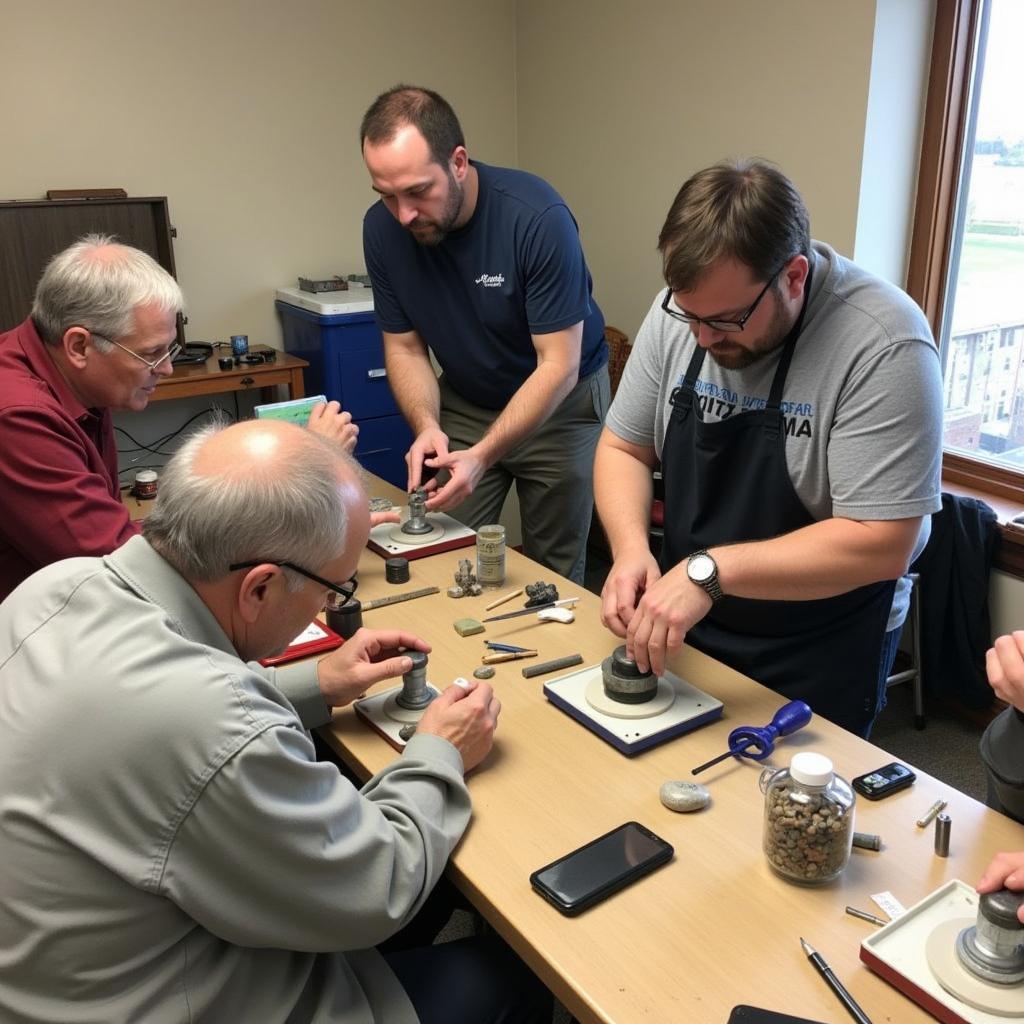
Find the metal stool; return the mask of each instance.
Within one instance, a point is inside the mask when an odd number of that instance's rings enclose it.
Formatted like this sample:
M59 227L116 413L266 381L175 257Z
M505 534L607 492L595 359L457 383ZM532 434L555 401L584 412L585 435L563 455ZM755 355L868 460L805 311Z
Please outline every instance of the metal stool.
M886 681L886 688L909 681L912 682L914 707L914 725L916 730L923 730L926 724L923 703L923 684L921 672L920 625L920 607L919 596L920 574L910 572L909 577L912 582L912 587L906 624L911 624L912 634L909 653L910 667L889 675Z

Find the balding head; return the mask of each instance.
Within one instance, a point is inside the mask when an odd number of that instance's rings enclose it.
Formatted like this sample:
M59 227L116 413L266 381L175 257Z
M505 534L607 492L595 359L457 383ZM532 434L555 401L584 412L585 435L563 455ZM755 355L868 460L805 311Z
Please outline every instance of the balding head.
M251 420L227 427L212 426L195 433L164 468L157 503L142 527L145 537L188 580L208 582L228 576L228 565L256 560L289 561L314 571L345 551L364 547L369 527L367 500L356 463L336 447L296 425L272 420ZM291 582L297 590L303 579L294 573Z
M162 312L177 314L183 307L182 293L175 279L148 254L130 246L117 243L112 236L95 234L86 236L53 257L47 265L37 287L31 315L41 337L52 346L58 344L69 327L84 326L104 339L119 340L135 330L135 308L145 305Z

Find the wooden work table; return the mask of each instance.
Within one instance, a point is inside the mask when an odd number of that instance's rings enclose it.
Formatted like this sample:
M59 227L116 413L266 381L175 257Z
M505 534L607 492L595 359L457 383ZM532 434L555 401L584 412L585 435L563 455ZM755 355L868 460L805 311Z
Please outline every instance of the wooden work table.
M727 748L727 734L738 725L765 725L782 702L780 696L687 647L670 662L676 673L725 702L723 719L629 759L544 699L542 683L560 674L527 680L520 673L529 660L498 665L492 683L502 705L494 750L469 779L474 817L448 868L453 881L581 1022L723 1024L736 1004L750 1004L826 1022L846 1022L846 1013L800 950L800 935L819 950L874 1023L916 1024L932 1018L859 962L859 944L875 927L843 913L847 904L881 915L869 895L890 890L907 908L954 877L973 884L996 851L1024 848L1024 828L920 771L913 787L876 804L858 797L855 828L882 835L882 852L855 850L840 880L823 887L803 888L785 882L771 872L761 850L762 810L758 764L729 759L699 777L713 795L708 809L683 816L663 808L657 795L662 781L689 778L691 768ZM480 665L484 638L537 647L540 661L579 651L589 666L599 663L619 643L600 623L598 597L559 579L560 596L580 596L575 624L539 623L531 616L488 625L486 633L461 639L451 626L454 618L487 616L522 606L515 600L488 614L483 608L499 593L554 574L510 550L506 589L456 601L445 596L460 557L473 557L473 547L411 562L411 581L399 587L385 582L383 559L367 551L360 562L359 597L364 600L436 584L441 594L363 613L365 626L409 628L432 644L427 678L441 689ZM565 918L530 889L530 872L624 822L636 819L672 843L676 852L672 863L576 918ZM847 780L892 760L885 752L819 718L802 731L780 741L770 763L784 767L799 749L824 752ZM362 778L380 770L397 754L352 711L340 708L322 735ZM933 829L918 829L914 822L941 796L952 819L950 857L933 854ZM403 494L373 479L369 492L403 502Z
M219 370L218 357L230 356L230 348L219 349L203 363L178 365L171 376L161 377L150 401L156 401L260 389L264 401L273 401L273 394L269 389L281 384L288 388L288 397L293 399L305 397L303 370L309 365L307 361L278 351L274 362L235 366L229 370Z

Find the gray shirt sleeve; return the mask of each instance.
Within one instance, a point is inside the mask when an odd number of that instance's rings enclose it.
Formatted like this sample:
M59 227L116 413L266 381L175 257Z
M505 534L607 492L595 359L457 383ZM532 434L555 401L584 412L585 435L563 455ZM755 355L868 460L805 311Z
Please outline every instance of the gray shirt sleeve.
M171 841L158 889L210 932L236 945L318 952L363 949L377 944L401 928L418 910L441 875L449 855L469 822L470 804L458 751L443 739L428 735L413 737L403 755L357 791L331 764L316 761L310 737L293 728L276 726L260 732L210 778Z
M657 427L659 399L664 374L666 345L658 327L665 318L660 308L661 293L658 293L639 330L624 367L619 386L606 418L606 425L615 435L632 444L656 448L660 457L663 437Z
M292 704L304 728L313 729L326 724L331 720L331 712L321 692L317 672L318 659L308 658L298 663L282 668L265 668L255 663L249 663L249 667L269 680Z
M942 384L937 352L930 340L909 339L891 343L878 354L858 367L842 390L828 437L828 477L834 516L862 521L910 518L928 515L940 508L941 446L934 440L942 436Z

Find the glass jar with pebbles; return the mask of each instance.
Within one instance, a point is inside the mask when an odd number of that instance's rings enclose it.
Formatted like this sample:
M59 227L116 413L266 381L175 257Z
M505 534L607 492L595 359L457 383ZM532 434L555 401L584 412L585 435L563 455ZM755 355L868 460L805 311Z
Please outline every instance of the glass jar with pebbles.
M766 769L761 773L760 786L765 795L763 848L771 868L782 877L799 884L814 885L830 881L840 874L849 860L854 828L854 794L847 781L834 773L832 761L826 756L810 752L794 754L789 769Z

